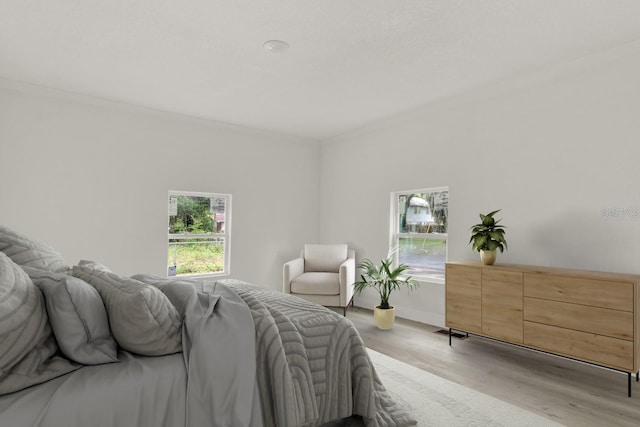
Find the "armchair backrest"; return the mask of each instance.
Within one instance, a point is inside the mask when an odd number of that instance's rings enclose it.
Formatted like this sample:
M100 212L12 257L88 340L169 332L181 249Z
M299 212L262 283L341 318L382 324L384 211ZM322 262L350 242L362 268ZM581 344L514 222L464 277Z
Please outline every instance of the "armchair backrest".
M340 266L348 257L348 244L305 244L302 256L304 259L304 272L338 272Z

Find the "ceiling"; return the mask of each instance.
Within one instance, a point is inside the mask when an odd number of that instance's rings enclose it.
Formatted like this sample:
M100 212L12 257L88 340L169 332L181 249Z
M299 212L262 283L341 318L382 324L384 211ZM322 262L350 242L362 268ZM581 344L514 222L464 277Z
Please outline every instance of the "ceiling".
M315 0L0 0L0 78L198 117L317 140L329 138L461 92L640 39L640 0ZM284 53L268 53L262 43L273 38L287 41L291 47Z

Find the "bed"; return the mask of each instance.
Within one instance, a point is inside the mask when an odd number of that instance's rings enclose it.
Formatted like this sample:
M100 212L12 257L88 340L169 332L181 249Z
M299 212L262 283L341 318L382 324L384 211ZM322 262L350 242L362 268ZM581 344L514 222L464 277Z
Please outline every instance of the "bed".
M54 249L0 225L0 397L0 425L7 426L265 426L312 426L335 425L407 426L416 424L410 413L396 403L380 382L357 330L348 319L328 309L292 296L238 280L172 279L146 274L124 277L95 262L83 261L70 268Z

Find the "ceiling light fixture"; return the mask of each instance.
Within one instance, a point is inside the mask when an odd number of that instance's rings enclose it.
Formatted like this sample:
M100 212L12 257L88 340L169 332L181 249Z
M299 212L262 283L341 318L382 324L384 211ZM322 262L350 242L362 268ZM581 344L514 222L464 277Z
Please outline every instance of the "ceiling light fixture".
M288 50L289 46L286 42L279 40L269 40L264 43L263 46L266 51L272 53L280 53L284 52Z

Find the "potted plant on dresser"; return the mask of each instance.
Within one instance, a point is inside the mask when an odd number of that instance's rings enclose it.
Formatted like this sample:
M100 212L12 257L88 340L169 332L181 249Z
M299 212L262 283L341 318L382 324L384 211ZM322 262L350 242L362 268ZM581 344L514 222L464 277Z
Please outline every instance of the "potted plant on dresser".
M497 224L501 220L496 220L493 216L501 210L495 210L485 215L479 214L481 222L471 227L471 236L469 242L472 246L473 250L479 252L482 262L486 265L492 265L496 259L496 250L504 251L507 247L507 243L505 237L505 226Z
M395 268L393 268L393 256L395 249L389 252L386 258L381 260L379 265L377 265L369 259L365 259L356 266L363 271L360 276L361 280L354 282L354 290L359 293L370 287L376 290L380 297L380 304L374 308L374 319L379 329L386 330L391 329L395 320L395 308L389 304L389 299L392 292L405 287L412 289L417 286L417 282L409 276L402 276L410 267L402 262Z

